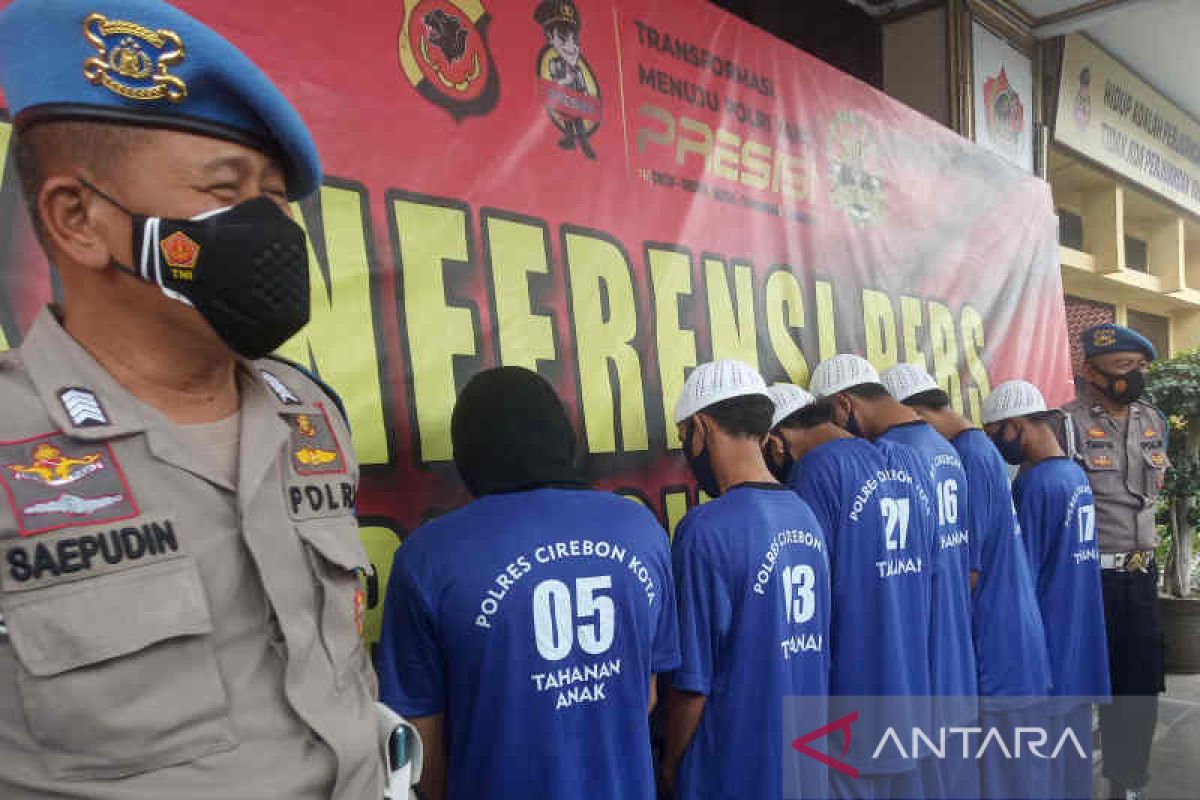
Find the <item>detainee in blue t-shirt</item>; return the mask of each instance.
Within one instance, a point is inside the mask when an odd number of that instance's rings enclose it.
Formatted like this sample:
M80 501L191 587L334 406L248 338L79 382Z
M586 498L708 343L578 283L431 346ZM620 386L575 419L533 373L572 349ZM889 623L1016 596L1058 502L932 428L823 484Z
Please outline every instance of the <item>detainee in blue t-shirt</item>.
M782 797L828 798L828 768L784 744L785 699L800 696L823 711L829 686L830 574L824 536L806 503L771 477L760 448L771 424L773 406L761 376L745 363L723 360L700 365L689 375L674 411L685 455L699 488L715 499L692 509L678 525L672 550L679 611L682 666L673 674L666 706L666 735L661 776L664 792L682 800L778 800Z
M950 407L950 397L922 367L903 363L887 370L880 376L891 394L920 415L954 446L961 458L967 479L973 611L972 620L979 681L982 729L1002 731L1011 742L1017 728L1035 726L1041 719L1043 701L1051 686L1046 639L1021 532L1013 503L1006 463L984 431ZM1029 759L1014 762L999 747L988 747L981 759L982 798L1012 798L1042 796L1043 786Z
M833 592L831 630L831 718L839 718L843 709L860 713L846 759L860 774L855 778L840 770L830 774L834 798L917 798L925 795L916 760L899 756L894 750L872 759L873 752L888 727L909 731L914 726L928 729L930 599L934 533L932 500L920 475L913 476L909 468L916 457L904 457L905 446L883 443L877 447L832 423L832 406L792 384L774 384L769 390L776 408L765 450L769 467L808 503L825 534L830 558ZM901 701L870 701L882 697L918 697L908 710Z
M388 584L378 662L381 701L414 722L427 748L420 788L425 799L572 800L583 797L652 800L656 793L647 711L654 703L653 675L679 666L677 622L666 532L648 511L630 500L592 489L574 464L576 438L563 406L547 382L526 369L508 367L476 374L462 391L452 415L451 430L455 466L475 501L418 529L398 549Z
M1072 732L1086 754L1082 757L1068 744L1052 762L1052 797L1091 797L1092 703L1106 703L1111 697L1093 496L1086 473L1065 454L1053 424L1062 412L1048 411L1039 389L1026 381L1009 381L1000 385L984 402L983 417L986 431L1007 462L1022 465L1012 489L1046 634L1052 682L1050 712L1058 723L1059 734L1050 736L1057 743L1067 729Z
M935 728L970 727L978 720L978 683L972 634L969 576L969 540L966 480L958 453L939 433L886 391L876 370L865 358L843 353L826 360L814 370L810 390L819 397L832 399L837 423L872 440L908 445L919 460L913 471L925 473L933 499L936 533L931 596L930 658ZM978 769L974 759L939 757L921 750L924 788L927 797L969 798L978 794Z

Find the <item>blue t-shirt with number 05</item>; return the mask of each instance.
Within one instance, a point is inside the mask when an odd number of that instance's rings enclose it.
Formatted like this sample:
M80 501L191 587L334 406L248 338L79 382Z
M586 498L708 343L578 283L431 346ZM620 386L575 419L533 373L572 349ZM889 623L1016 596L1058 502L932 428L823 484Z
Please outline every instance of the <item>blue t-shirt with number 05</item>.
M603 492L545 488L524 492L489 495L420 528L399 547L388 584L378 661L381 700L407 718L445 714L448 745L448 797L474 800L584 797L649 800L655 796L648 719L651 674L675 669L680 660L667 536L655 518L638 503Z

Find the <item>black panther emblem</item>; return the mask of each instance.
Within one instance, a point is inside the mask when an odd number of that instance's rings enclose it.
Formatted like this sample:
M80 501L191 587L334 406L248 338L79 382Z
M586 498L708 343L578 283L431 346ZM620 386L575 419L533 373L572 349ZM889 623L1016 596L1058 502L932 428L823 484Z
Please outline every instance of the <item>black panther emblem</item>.
M447 14L441 9L435 9L424 16L423 21L429 32L429 41L440 49L448 62L453 63L459 60L466 51L466 43L468 31L462 27L460 20Z

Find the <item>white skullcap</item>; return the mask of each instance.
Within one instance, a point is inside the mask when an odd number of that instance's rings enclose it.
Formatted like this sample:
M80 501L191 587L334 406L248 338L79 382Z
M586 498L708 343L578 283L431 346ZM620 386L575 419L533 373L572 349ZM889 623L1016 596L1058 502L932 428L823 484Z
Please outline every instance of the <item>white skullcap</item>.
M927 391L936 390L941 388L925 369L913 364L898 364L882 372L881 381L889 393L897 400L903 402L909 398Z
M839 354L820 363L814 371L810 383L810 390L817 398L825 398L854 387L865 384L880 384L881 380L877 370L864 358L851 354Z
M675 407L675 422L681 423L696 413L716 403L737 397L758 395L769 398L766 384L760 374L748 364L734 360L719 360L698 365L688 377Z
M809 392L793 384L787 383L775 383L768 388L768 393L776 407L771 424L772 429L796 412L816 402L816 398Z
M1043 395L1036 386L1024 380L1010 380L999 385L984 401L982 409L982 421L985 425L1009 419L1048 411Z

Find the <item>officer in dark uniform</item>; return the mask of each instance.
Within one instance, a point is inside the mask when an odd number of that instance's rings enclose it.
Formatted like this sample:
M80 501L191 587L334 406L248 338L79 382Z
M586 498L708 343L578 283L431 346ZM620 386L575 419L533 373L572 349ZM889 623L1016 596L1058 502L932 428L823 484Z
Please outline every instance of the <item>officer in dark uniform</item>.
M581 23L578 10L571 0L543 0L535 10L534 19L543 29L549 45L555 52L548 63L549 77L559 84L580 94L587 94L588 88L583 70L580 63L582 57L579 39ZM573 149L577 143L586 158L595 159L595 154L588 140L583 119L576 117L564 117L565 127L564 136L558 145L565 149Z
M1157 693L1164 690L1161 638L1157 609L1157 584L1155 506L1169 463L1167 456L1168 427L1162 412L1141 399L1145 384L1145 366L1157 357L1152 343L1134 330L1111 323L1085 329L1081 337L1086 360L1080 373L1083 383L1078 398L1063 408L1073 422L1075 457L1087 472L1095 497L1097 538L1100 550L1113 704L1101 708L1101 742L1104 774L1118 799L1136 798L1149 779L1148 763L1157 716Z

